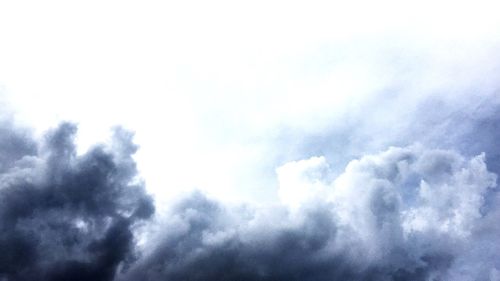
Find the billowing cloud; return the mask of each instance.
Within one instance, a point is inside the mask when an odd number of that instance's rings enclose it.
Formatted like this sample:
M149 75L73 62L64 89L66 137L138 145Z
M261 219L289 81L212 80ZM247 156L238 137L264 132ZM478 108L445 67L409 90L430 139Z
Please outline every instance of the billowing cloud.
M131 156L137 149L131 141L132 134L116 128L112 144L95 146L83 155L76 155L74 140L76 129L74 125L66 123L48 133L41 144L7 124L1 125L0 210L0 280L113 280L116 271L134 259L134 229L145 219L150 217L154 211L152 199L146 194L142 183L136 179L136 166Z
M4 122L2 126L2 147L12 149L3 154L0 179L0 280L194 280L498 280L500 267L498 228L496 223L500 217L496 174L488 170L485 153L470 157L453 150L433 149L421 144L404 147L393 147L351 161L339 175L332 170L326 157L316 157L287 163L277 169L280 202L273 205L227 205L196 192L167 207L168 211L153 218L154 206L138 177L133 156L137 148L132 142L132 134L117 128L109 144L95 146L85 153L78 156L74 146L75 125L65 123L47 133L41 142L33 138L28 133Z
M63 280L274 280L500 280L500 195L496 178L500 171L500 123L498 7L491 1L419 1L412 5L380 0L372 4L343 1L251 1L193 1L148 1L144 4L119 1L87 1L83 4L43 3L0 3L0 226L0 281ZM138 154L130 133L117 128L111 142L94 146L115 123L137 131ZM64 123L40 137L46 129L66 119L79 124L78 135L74 125ZM34 125L34 135L16 125ZM13 113L3 107L4 98Z
M326 158L318 157L287 164L278 169L284 205L262 208L237 208L225 206L196 193L175 205L158 234L152 236L149 246L145 246L145 258L137 262L129 273L121 276L120 280L489 280L498 275L499 257L496 251L498 238L487 234L499 233L495 225L488 222L499 218L496 208L486 210L484 197L495 196L496 175L488 171L483 154L469 158L448 150L428 149L420 145L401 148L394 147L380 153L366 156L349 163L341 175L333 179L329 175Z

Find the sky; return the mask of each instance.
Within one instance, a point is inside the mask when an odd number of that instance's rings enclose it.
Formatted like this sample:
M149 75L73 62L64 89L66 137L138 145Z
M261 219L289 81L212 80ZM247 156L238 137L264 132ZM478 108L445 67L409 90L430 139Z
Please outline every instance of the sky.
M500 172L500 82L500 23L496 1L381 1L368 3L363 1L143 1L6 1L0 2L0 230L0 247L8 249L0 255L0 280L277 280L500 280L499 229L496 223L500 218L497 176Z

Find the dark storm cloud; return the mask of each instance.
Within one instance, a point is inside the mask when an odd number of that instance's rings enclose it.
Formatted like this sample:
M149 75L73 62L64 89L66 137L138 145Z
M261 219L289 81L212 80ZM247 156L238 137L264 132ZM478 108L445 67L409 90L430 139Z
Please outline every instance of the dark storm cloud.
M239 211L235 213L197 193L175 206L171 220L177 221L169 227L182 230L178 233L167 234L149 256L136 267L131 275L123 279L130 280L296 280L329 280L333 277L345 277L363 274L354 272L355 268L349 265L347 260L343 260L342 255L323 255L322 251L330 240L335 238L336 227L327 208L307 212L303 221L295 226L287 226L283 229L271 226L267 227L260 225L253 229L242 230L252 223L252 216L240 221L245 215ZM231 216L237 216L237 221L233 222Z
M393 253L384 257L390 260L367 263L357 260L356 256L361 256L364 249L354 241L350 248L343 248L344 241L338 241L346 238L337 236L337 225L330 210L324 207L306 211L300 223L292 222L285 226L260 226L255 229L241 231L237 225L220 225L225 214L217 214L223 210L205 212L207 205L217 209L221 207L196 194L183 209L177 211L176 215L181 217L180 225L173 226L187 228L184 233L163 239L146 259L139 262L132 272L121 280L244 280L248 281L283 280L413 280L425 280L433 274L438 274L448 268L453 257L445 251L426 252L419 260L412 260L410 249L395 249ZM252 224L252 221L241 221L240 224Z
M115 130L113 144L106 146L95 146L83 155L77 155L74 142L76 127L71 124L63 124L47 134L42 144L38 145L29 136L7 124L3 124L0 130L1 165L0 188L0 280L113 280L116 270L134 258L134 227L142 220L151 216L154 210L151 198L145 193L144 188L136 179L136 170L135 163L131 157L137 148L131 143L131 135L120 129Z

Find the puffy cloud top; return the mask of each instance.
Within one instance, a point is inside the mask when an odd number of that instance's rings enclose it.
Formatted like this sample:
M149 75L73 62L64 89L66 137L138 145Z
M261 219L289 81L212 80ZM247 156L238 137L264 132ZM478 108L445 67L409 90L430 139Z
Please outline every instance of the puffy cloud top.
M178 203L173 209L165 224L165 230L152 241L145 259L138 261L129 274L120 277L124 280L489 280L498 274L498 254L492 250L475 251L473 255L467 250L473 248L482 249L497 242L498 238L481 234L499 232L486 222L494 217L498 218L498 211L485 211L485 196L495 196L496 175L488 171L484 155L468 158L453 151L429 149L417 145L403 148L392 147L380 153L366 156L350 162L340 176L333 178L324 157L316 157L286 164L277 170L280 181L280 191L285 205L263 208L233 208L222 205L197 193Z

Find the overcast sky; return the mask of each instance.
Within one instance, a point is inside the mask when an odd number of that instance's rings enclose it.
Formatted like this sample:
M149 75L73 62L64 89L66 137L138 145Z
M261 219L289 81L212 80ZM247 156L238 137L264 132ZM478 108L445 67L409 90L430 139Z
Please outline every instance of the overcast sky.
M458 268L472 276L481 270L483 280L500 280L498 254L468 251L478 245L494 244L498 228L487 228L488 222L498 220L496 174L500 173L500 92L500 19L495 1L368 1L270 1L4 1L0 3L0 93L2 160L0 185L9 185L29 165L38 179L49 173L47 182L67 183L66 172L77 177L97 154L95 143L105 143L107 156L128 176L114 175L116 182L138 184L134 204L116 203L116 211L122 215L152 198L157 211L145 230L130 229L136 236L156 241L136 244L146 257L131 266L132 270L117 277L126 280L295 280L348 280L458 280ZM325 258L288 275L247 261L254 259L278 259L284 268L298 261L280 260L280 250L259 250L266 241L282 241L285 229L300 239L323 241L321 253L290 242L293 254ZM199 243L236 261L237 270L221 277L216 269L191 273L200 263L210 269L209 261L185 256ZM185 214L189 208L204 213L208 207L209 218L186 235L158 230L163 227L194 224ZM112 280L125 258L121 256L111 262L102 280ZM235 258L228 252L227 237L240 241L242 256ZM149 219L148 215L127 216L126 229ZM68 167L50 174L47 169L66 156ZM218 242L200 242L195 234L209 231ZM220 211L218 206L246 205L251 210ZM185 261L170 269L158 265L174 258ZM281 222L263 235L259 230L266 226L266 220ZM4 277L8 280L32 280L18 272ZM381 213L388 226L376 228L376 216ZM17 269L3 269L0 261L0 279ZM161 249L169 249L178 243L187 245L165 254ZM360 252L369 251L367 260L356 261ZM133 133L137 152L129 142L132 136L116 126ZM332 215L331 230L321 219ZM324 266L341 261L342 269ZM309 238L310 232L323 233L320 238ZM62 144L71 152L55 152ZM102 217L89 217L97 226ZM448 237L453 245L440 245ZM255 272L269 270L265 278ZM95 236L107 234L104 226ZM412 245L432 245L415 250ZM314 212L309 206L323 206ZM249 271L258 275L244 277ZM9 239L0 237L0 245Z
M423 98L447 96L456 102L462 100L454 95L479 94L474 88L493 87L497 62L499 20L491 4L480 2L469 3L443 2L400 3L396 0L375 3L316 1L306 3L293 1L228 2L104 1L77 3L63 1L35 2L18 1L2 4L0 11L0 81L2 95L16 112L16 119L42 131L65 119L79 123L79 142L83 148L103 139L112 125L121 125L136 132L136 140L142 147L138 155L139 164L150 188L162 193L194 187L206 189L220 196L242 199L260 195L273 196L275 185L273 169L287 161L315 155L328 148L333 161L347 150L364 150L353 145L349 139L352 128L330 136L344 141L336 146L325 136L319 144L307 138L326 134L348 122L365 123L363 130L378 133L376 142L394 142L387 128L408 122L416 106Z

